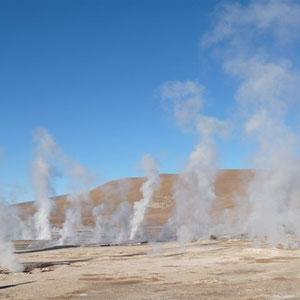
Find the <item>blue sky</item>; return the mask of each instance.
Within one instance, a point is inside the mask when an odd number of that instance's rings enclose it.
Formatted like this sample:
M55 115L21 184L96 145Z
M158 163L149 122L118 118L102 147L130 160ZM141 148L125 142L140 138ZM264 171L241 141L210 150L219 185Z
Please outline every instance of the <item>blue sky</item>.
M27 200L32 197L31 182L31 165L34 154L33 130L38 127L44 127L51 133L66 154L98 174L100 183L114 179L141 175L135 168L143 153L150 153L160 161L160 173L176 173L182 169L197 140L196 135L183 133L176 125L171 115L164 109L157 91L158 87L167 81L178 80L196 80L206 87L206 113L222 119L233 116L235 82L224 76L217 60L200 46L201 37L212 25L212 14L220 1L210 0L120 0L100 1L80 0L49 0L28 1L0 0L0 78L1 86L0 93L1 109L0 146L3 150L0 181L3 187L18 184L26 188L28 193L17 200ZM239 168L247 166L245 159L245 148L233 138L227 142L218 141L222 168ZM57 193L66 192L58 183Z

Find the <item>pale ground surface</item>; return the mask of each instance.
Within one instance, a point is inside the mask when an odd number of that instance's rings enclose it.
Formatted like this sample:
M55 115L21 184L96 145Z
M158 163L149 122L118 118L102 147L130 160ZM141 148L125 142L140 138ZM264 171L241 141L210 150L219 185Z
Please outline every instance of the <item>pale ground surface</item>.
M156 245L70 248L41 252L19 254L21 259L27 269L27 273L15 274L0 274L0 299L134 299L281 299L300 299L300 249L258 248L253 247L253 242L245 240L200 240L186 246L186 251L183 255L178 253L180 246L176 243L167 243ZM131 205L142 198L140 189L146 178L132 178L110 182L91 191L91 202L82 203L83 223L93 227L94 221L92 209L99 204L104 204L108 208L104 215L109 218L124 200ZM236 199L246 201L247 186L255 174L250 170L219 170L215 185L215 190L217 198L212 207L211 214L216 221L225 209L231 212L233 219L236 213ZM153 234L158 232L172 214L176 204L173 195L173 185L179 179L177 175L163 174L161 186L149 208L145 224ZM64 224L65 211L69 204L65 195L53 199L56 208L51 217L51 224L60 227ZM17 204L24 219L36 213L33 202ZM16 249L22 249L23 245L18 244Z
M179 253L180 249L178 243L168 243L152 245L148 244L133 246L89 247L71 248L32 253L20 254L21 261L28 267L29 273L9 274L0 274L0 299L151 299L300 299L300 249L260 248L253 247L253 242L239 239L229 240L201 240L187 245L184 254ZM69 264L34 268L36 262L65 262L69 260Z

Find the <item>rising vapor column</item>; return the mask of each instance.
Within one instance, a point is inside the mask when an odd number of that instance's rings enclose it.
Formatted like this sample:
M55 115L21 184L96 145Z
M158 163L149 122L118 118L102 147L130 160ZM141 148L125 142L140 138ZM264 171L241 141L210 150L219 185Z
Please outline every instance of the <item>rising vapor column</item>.
M57 151L57 146L54 140L50 134L44 129L40 127L35 133L34 138L38 145L37 144L36 156L33 167L33 181L35 192L36 199L35 204L37 211L34 217L34 221L36 233L36 239L47 240L51 240L51 230L50 217L53 207L53 201L49 198L49 194L52 190L51 184L51 180L53 175L53 169L50 164L49 161L54 155Z
M11 241L13 228L11 223L12 215L9 207L1 203L0 204L0 266L8 268L11 272L19 272L23 271L23 267L20 263L18 256L14 252L15 250L12 242Z
M146 213L153 198L155 191L159 188L161 181L158 171L158 165L154 158L151 155L147 154L143 156L141 164L142 164L142 167L146 173L147 179L142 185L141 190L143 197L142 199L134 204L134 214L131 223L130 240L132 240L136 237L140 230L142 225L145 218Z
M176 208L174 214L169 220L167 224L175 228L176 235L179 242L184 243L189 242L196 238L202 237L213 231L216 225L211 218L211 207L216 198L215 191L215 181L218 163L218 159L214 137L216 133L223 136L228 133L228 124L213 117L208 117L203 114L204 100L204 87L195 81L172 81L164 84L161 88L161 97L168 103L170 103L178 126L186 130L188 129L198 134L199 141L194 150L190 155L188 163L179 176L179 178L174 187L174 196L176 203Z
M248 144L251 140L255 150L252 161L252 168L254 168L254 177L248 186L247 195L241 199L235 199L241 216L237 222L240 232L245 232L251 237L266 239L273 245L288 245L292 243L288 234L300 238L300 212L299 201L300 197L299 118L300 71L299 66L299 56L300 6L299 1L265 0L267 1L248 1L244 3L228 3L220 6L218 13L213 20L213 27L203 38L202 45L211 48L213 54L217 48L225 72L239 81L239 85L235 95L240 122L239 126Z

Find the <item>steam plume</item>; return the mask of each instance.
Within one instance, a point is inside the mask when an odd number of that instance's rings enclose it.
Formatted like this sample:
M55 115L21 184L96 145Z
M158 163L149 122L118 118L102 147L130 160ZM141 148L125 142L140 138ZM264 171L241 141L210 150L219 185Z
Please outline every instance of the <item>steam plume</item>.
M130 240L133 240L137 235L141 229L141 227L145 218L146 213L154 195L154 192L159 188L161 180L158 171L158 165L154 158L148 154L143 156L141 164L142 169L146 172L147 180L142 184L141 190L143 197L140 201L134 203L134 213L131 222Z
M299 237L300 213L299 201L300 197L300 163L297 153L299 149L299 136L288 123L293 105L300 103L298 98L300 82L299 70L293 64L291 57L282 57L282 52L273 49L288 49L299 38L297 33L300 28L300 5L295 1L252 1L247 4L226 4L220 12L214 28L203 40L203 44L217 49L221 55L225 72L237 78L240 83L236 96L237 102L243 123L244 133L248 140L252 139L257 146L257 150L253 160L253 167L261 170L256 172L254 179L249 186L248 195L244 202L237 198L237 203L241 206L248 205L249 215L239 222L242 229L254 237L267 238L271 244L283 243L287 232L292 233ZM262 42L267 35L268 42Z
M28 230L27 226L19 217L18 212L16 208L10 205L6 205L4 193L0 190L1 194L0 195L0 266L8 269L13 272L23 272L23 267L19 260L18 256L14 253L15 249L12 241L13 239L28 238L27 231ZM0 162L1 160L1 147L0 149Z
M23 267L20 262L18 256L14 252L14 247L11 241L14 235L14 229L17 224L13 224L14 216L13 212L10 207L0 202L0 266L8 269L13 272L19 272L23 271Z
M169 221L175 228L178 241L184 243L208 234L210 230L211 221L210 214L211 205L215 199L214 185L218 163L218 158L214 141L214 133L224 134L227 127L226 123L212 117L207 117L202 114L204 103L204 87L193 81L180 82L178 81L165 83L161 88L163 100L171 101L177 122L181 127L189 124L194 126L199 136L199 142L196 146L194 151L190 154L188 164L181 174L179 180L175 186L174 191L174 195L176 203L176 209L175 214Z
M83 228L82 219L82 206L85 202L87 204L90 200L90 188L93 181L94 181L93 176L85 167L77 163L70 160L65 159L67 173L71 179L70 188L71 188L71 192L67 197L69 207L67 208L65 216L65 221L62 232L62 236L59 243L73 242L77 243L79 238L78 234L79 230Z
M108 202L112 204L112 200L118 199L120 202L117 207L112 214L111 217L107 217L109 208L103 203L97 206L93 210L93 214L95 221L95 226L93 234L92 242L101 243L113 243L117 244L125 242L129 239L130 229L130 222L132 213L131 208L127 201L129 191L132 187L131 179L123 179L116 182L116 186L107 189L103 188L102 191L104 193L104 197Z
M46 240L51 240L51 231L50 216L53 209L53 202L49 197L49 195L52 191L51 180L53 176L53 169L51 166L50 161L57 152L57 146L52 136L45 130L45 129L41 128L36 131L34 136L35 140L38 144L36 154L36 158L34 162L34 169L33 180L35 191L36 200L35 204L37 208L37 211L34 217L35 221L36 237L37 239Z

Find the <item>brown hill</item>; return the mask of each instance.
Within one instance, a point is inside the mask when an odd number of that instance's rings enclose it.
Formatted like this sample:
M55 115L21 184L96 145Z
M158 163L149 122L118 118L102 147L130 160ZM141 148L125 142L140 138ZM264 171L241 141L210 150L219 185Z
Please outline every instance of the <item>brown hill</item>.
M126 201L132 205L136 201L140 200L142 196L140 189L146 178L129 178L125 179L111 181L90 191L90 202L83 202L83 220L84 224L89 225L93 223L92 208L104 202L108 214L112 213L122 201ZM218 173L215 188L217 199L213 206L213 214L226 208L234 208L233 197L234 194L245 194L247 185L253 176L253 172L249 170L220 170ZM178 178L178 175L170 174L161 174L162 182L159 190L155 195L154 199L147 214L147 223L154 223L158 225L163 225L171 214L175 204L173 196L173 188L174 184ZM63 226L65 209L69 204L66 195L53 198L56 203L56 208L51 217L51 222L57 226ZM32 202L17 204L21 211L24 219L29 215L33 215L35 211L34 203Z

